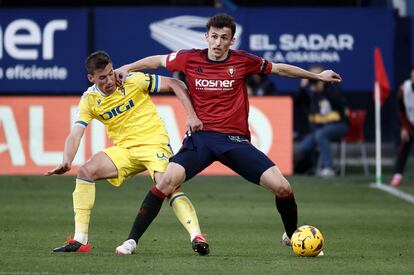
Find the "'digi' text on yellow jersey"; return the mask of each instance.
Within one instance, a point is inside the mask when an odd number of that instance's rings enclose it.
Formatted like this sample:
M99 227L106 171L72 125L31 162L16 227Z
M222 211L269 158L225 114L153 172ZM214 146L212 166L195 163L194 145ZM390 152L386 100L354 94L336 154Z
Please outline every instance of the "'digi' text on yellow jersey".
M113 141L115 145L120 146L125 148L147 144L169 144L169 139L163 123L157 112L154 104L150 98L149 93L158 93L160 85L160 77L156 75L140 73L131 73L127 78L123 87L119 87L110 96L105 96L96 85L91 86L83 95L79 104L79 108L78 117L75 123L86 127L92 119L96 119L105 124L108 136Z

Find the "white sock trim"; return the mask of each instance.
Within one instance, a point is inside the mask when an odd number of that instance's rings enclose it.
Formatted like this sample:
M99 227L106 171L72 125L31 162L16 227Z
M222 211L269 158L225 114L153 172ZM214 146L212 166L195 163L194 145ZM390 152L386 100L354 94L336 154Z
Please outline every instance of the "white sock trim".
M72 238L78 242L83 243L81 244L86 245L88 242L88 234L86 233L79 233L75 232L74 238Z

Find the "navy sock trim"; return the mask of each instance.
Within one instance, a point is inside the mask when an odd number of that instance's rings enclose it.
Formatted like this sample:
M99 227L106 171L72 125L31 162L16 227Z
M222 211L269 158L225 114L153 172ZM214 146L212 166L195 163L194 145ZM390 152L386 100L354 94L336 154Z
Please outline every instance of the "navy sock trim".
M171 199L169 203L170 205L171 207L173 203L177 198L185 196L185 194L180 194L176 196L175 196Z
M93 180L89 180L81 178L77 178L77 179L91 183L95 182Z

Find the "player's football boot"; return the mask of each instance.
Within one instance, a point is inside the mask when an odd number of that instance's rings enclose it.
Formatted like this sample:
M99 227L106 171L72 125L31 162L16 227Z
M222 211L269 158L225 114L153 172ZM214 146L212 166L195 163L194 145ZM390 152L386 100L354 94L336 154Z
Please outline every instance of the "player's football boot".
M197 235L192 241L192 248L194 252L197 252L200 256L204 256L209 254L210 250L209 251L209 246L206 240L203 235Z
M396 175L395 173L390 183L391 186L395 187L400 185L402 181L402 175L397 173Z
M70 237L69 237L64 245L53 249L53 252L72 252L85 253L89 253L91 250L90 244L88 243L85 245L79 242L78 242Z
M281 243L287 246L292 246L291 244L291 240L287 235L285 231L282 236Z
M134 253L137 245L135 240L131 239L127 240L121 245L116 248L115 253L118 254L125 255L129 255Z

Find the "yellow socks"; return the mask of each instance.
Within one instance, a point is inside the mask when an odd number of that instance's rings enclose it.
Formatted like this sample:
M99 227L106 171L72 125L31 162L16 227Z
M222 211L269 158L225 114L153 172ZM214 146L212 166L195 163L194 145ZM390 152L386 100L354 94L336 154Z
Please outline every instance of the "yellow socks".
M189 233L192 241L196 235L201 235L200 229L196 212L191 202L184 193L180 192L175 192L168 201L178 219Z
M88 232L90 217L91 210L93 207L95 199L95 182L80 179L76 179L76 187L73 193L73 205L75 216L75 234L74 239L82 244L86 244L88 241Z
M76 187L73 193L73 206L75 214L75 234L74 239L82 244L86 244L88 241L88 233L91 210L93 208L95 199L95 183L90 181L80 179L76 179ZM196 212L191 202L183 192L175 192L168 201L178 219L188 232L190 235L192 241L196 235L201 235L200 229Z

